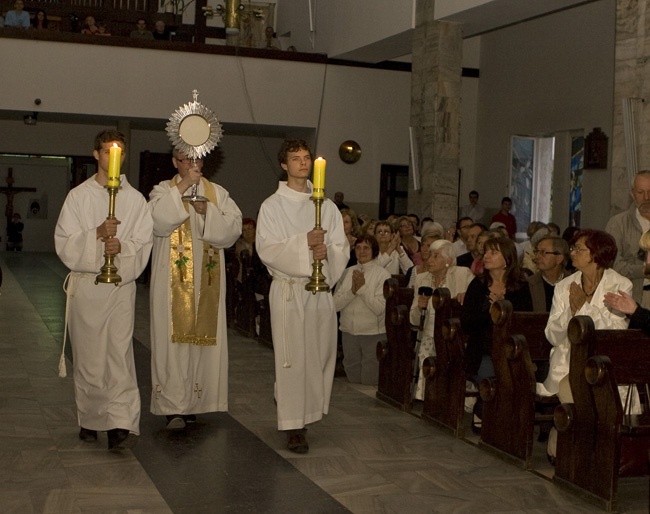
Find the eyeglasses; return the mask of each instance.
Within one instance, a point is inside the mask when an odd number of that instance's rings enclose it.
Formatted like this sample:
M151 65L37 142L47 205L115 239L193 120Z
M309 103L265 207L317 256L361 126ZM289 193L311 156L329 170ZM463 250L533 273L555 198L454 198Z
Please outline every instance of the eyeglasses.
M543 257L545 257L547 255L562 255L562 252L552 251L539 250L535 249L533 252L534 255L539 255Z
M195 159L189 158L182 159L180 158L175 158L176 161L182 164L186 164L190 163L190 164L194 161L197 163L202 163L204 159L200 158Z
M586 248L580 248L573 246L571 247L570 248L570 252L575 252L579 253L584 251L588 251L590 249Z
M378 230L380 231L376 231L375 234L382 235L392 234L391 233L389 230Z

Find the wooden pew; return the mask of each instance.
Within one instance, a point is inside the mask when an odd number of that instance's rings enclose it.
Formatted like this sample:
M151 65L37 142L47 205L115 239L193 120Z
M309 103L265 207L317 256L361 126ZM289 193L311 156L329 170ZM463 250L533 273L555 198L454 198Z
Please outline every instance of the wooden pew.
M434 291L432 301L435 311L434 334L434 343L436 350L436 356L426 358L423 364L423 372L426 379L422 417L438 425L451 430L455 437L464 437L464 404L466 396L465 349L465 341L461 330L459 321L461 305L455 300L451 299L449 290L445 288L439 288Z
M252 338L256 337L256 325L257 303L255 294L256 278L251 255L248 250L242 250L240 255L242 274L242 282L238 284L239 292L236 308L236 320L235 327L239 333L247 337Z
M386 300L386 341L377 343L377 357L379 361L379 370L377 398L407 412L412 411L412 399L411 394L412 372L416 334L409 321L409 315L414 293L413 289L401 287L397 278L393 277L385 281L384 288L384 296Z
M544 332L548 319L548 313L538 312L513 312L512 304L505 299L492 304L491 315L494 326L493 332L492 353L495 376L484 380L480 385L480 394L484 402L480 446L518 463L525 469L533 469L533 458L534 428L536 423L553 420L552 409L559 403L556 396L545 398L536 395L536 382L541 379L536 376L536 368L535 361L548 361L550 351L552 347L546 338ZM544 406L551 406L545 410L548 414L537 413Z
M257 338L260 343L273 349L272 331L271 328L271 318L269 296L272 279L266 268L261 266L256 274L256 282L255 292L263 297L257 304L259 316L259 333Z
M577 315L570 321L568 332L571 343L571 355L569 377L574 402L560 405L555 409L555 426L559 430L554 481L576 492L610 511L616 511L618 502L618 477L648 475L648 450L650 446L650 419L646 404L643 415L625 414L617 384L650 384L650 338L639 330L595 330L592 318Z
M236 255L234 246L225 250L224 254L226 270L226 307L227 323L229 328L235 328L236 324L236 307L238 302L239 288L237 279L239 268L239 261Z

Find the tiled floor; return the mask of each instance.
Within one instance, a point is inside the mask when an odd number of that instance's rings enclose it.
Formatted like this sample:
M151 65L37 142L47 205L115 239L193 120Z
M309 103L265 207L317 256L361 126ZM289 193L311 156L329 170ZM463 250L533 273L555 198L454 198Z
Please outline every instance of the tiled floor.
M56 369L63 330L64 296L61 287L66 271L53 254L0 254L0 265L5 275L0 297L0 461L0 511L4 513L219 513L223 512L314 513L415 513L460 512L565 513L601 511L557 487L548 478L516 468L475 447L476 440L461 441L411 415L400 412L374 399L374 388L350 385L344 378L336 378L330 413L324 421L309 428L310 453L299 456L284 450L284 438L277 432L273 394L273 351L230 331L230 412L200 416L197 425L177 434L165 431L162 419L148 413L149 384L148 289L139 286L135 340L136 360L143 404L139 445L119 456L105 451L105 438L95 445L78 441L71 378L57 378ZM648 512L648 479L621 480L620 511L632 513ZM538 446L540 475L550 476L553 469L544 463L543 446Z

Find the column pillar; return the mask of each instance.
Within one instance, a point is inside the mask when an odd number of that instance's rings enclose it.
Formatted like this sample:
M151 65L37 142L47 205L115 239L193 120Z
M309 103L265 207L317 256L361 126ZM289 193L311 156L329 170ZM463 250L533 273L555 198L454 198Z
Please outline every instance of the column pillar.
M460 143L460 115L462 60L462 34L460 24L434 21L434 2L417 1L416 26L413 39L411 104L411 123L420 150L419 167L421 191L414 191L412 182L409 187L408 209L422 217L428 215L445 226L457 219Z
M628 0L617 0L616 9L616 34L615 53L613 134L611 138L611 204L612 214L626 210L630 205L630 176L628 169L622 104L624 99L630 98L634 119L634 126L636 134L637 164L638 171L650 168L650 111L647 107L650 103L650 41L648 0L639 0L632 2ZM592 128L586 127L587 132Z

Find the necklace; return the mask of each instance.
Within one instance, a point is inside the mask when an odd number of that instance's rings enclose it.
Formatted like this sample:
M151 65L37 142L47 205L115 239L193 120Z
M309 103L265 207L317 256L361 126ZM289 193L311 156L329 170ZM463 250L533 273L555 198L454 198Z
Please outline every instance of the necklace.
M587 298L592 298L597 288L600 281L600 279L599 278L597 283L596 281L596 284L591 293L587 293L586 290L584 282L584 276L585 275L581 276L581 285L582 289L585 294Z

